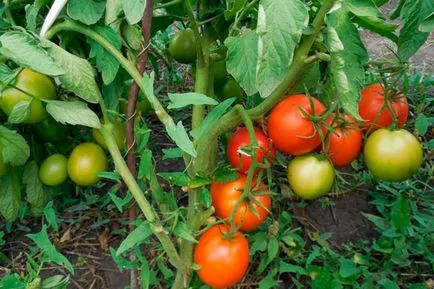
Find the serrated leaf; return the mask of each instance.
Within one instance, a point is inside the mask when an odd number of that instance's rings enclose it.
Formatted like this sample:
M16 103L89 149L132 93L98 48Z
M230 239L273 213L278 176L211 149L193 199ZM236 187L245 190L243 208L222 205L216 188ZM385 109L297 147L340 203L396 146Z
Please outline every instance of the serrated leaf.
M19 166L24 164L30 156L30 148L27 143L25 139L19 134L16 131L10 130L5 127L0 125L0 145L2 149L2 154L4 163L10 163L15 166Z
M3 217L9 221L12 221L16 219L18 215L18 212L21 202L20 181L16 172L12 171L0 178L0 212L3 216Z
M138 23L142 18L145 10L146 0L121 0L121 6L123 11L124 11L126 18L130 25Z
M86 101L92 103L98 103L101 96L99 89L94 78L95 77L93 69L89 62L85 59L76 56L68 52L51 42L45 41L43 46L47 47L47 51L57 64L65 68L65 73L58 78L67 89Z
M57 264L65 267L74 275L74 269L71 264L65 256L58 252L54 246L49 239L47 232L47 228L44 224L40 232L35 234L31 234L25 235L29 238L34 241L40 250L44 252L43 259L46 262L53 262Z
M72 19L77 20L87 25L91 25L96 23L103 15L106 5L106 0L69 0L67 8L67 13Z
M194 243L198 243L198 242L193 236L191 229L186 224L182 222L178 222L173 231L174 235L175 235L181 238Z
M89 39L88 41L91 46L89 57L95 59L96 66L99 72L101 72L102 78L105 85L109 84L114 81L119 69L120 64L116 58L99 44L93 40ZM93 28L97 33L103 37L115 47L119 50L122 45L122 41L116 32L112 28L105 26L98 26Z
M47 201L47 195L41 182L39 176L39 170L36 161L30 161L25 167L22 180L26 187L26 197L27 201L31 204L33 208L42 208L46 205Z
M225 45L228 49L226 62L227 70L241 86L248 96L255 94L258 90L256 84L256 72L258 56L258 36L255 31L249 30L244 32L236 37L228 37L225 41Z
M0 54L5 57L12 60L21 66L30 68L43 74L55 76L65 73L64 69L54 61L40 45L39 40L27 33L16 31L7 32L0 36Z
M410 206L409 202L404 196L400 196L395 202L392 207L391 212L391 221L393 226L399 230L403 231L407 228L410 222Z
M188 93L169 93L168 95L171 102L168 106L167 108L170 109L175 109L184 107L190 105L216 105L219 103L214 99L200 93L190 92Z
M283 80L289 66L292 62L295 48L298 44L301 38L303 31L308 25L309 19L308 10L304 3L298 0L289 1L285 0L262 0L259 4L257 31L259 36L258 47L258 61L256 75L256 82L259 93L262 98L266 98Z
M26 119L30 111L30 109L31 101L21 101L19 102L14 106L12 111L8 118L9 122L14 124L21 123Z
M429 33L419 31L418 29L420 24L434 11L434 1L430 0L415 0L413 1L406 1L401 11L403 26L400 32L398 43L398 54L402 61L408 60L411 56L415 54L420 47L425 43L429 35Z
M86 103L79 101L49 101L46 108L48 113L58 122L63 124L80 125L100 129L101 125L100 121L97 115L91 110L89 108Z
M329 15L329 25L335 29L344 46L344 50L335 53L331 53L331 61L330 65L331 81L338 99L341 103L346 113L357 119L361 119L358 113L358 103L360 96L360 91L363 85L364 77L364 66L368 60L368 55L366 49L361 41L358 29L351 23L349 12L342 8Z
M430 15L425 18L419 26L419 30L422 32L430 33L434 31L434 13L433 11Z
M181 121L180 120L176 126L173 124L166 126L166 130L171 139L174 141L179 148L188 154L194 157L197 155L196 151L193 145L193 144L189 138L187 133Z
M152 234L152 230L148 222L143 222L143 223L131 232L120 245L117 251L116 250L116 255L118 256L134 247L140 243L144 241Z

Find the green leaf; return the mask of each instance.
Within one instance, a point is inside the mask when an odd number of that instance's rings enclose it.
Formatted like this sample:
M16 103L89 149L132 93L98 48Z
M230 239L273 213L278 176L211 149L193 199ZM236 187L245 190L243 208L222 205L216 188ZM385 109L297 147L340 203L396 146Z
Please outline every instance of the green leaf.
M18 289L22 289L26 288L26 284L24 282L20 281L18 274L7 274L1 278L0 281L0 288L3 289L7 289L11 288Z
M173 231L174 235L175 235L181 238L194 243L198 243L198 242L194 237L192 231L188 226L188 225L183 222L178 222Z
M31 35L24 32L13 31L11 32L7 32L0 36L0 54L5 57L12 60L21 66L30 68L43 74L55 76L65 73L64 69L49 56L41 47L38 39Z
M212 200L210 192L206 187L202 187L201 191L200 192L200 202L205 208L209 208L212 204Z
M419 26L419 30L422 32L424 32L429 33L434 31L434 13L433 11L430 15L425 18Z
M325 269L322 269L313 281L312 284L312 289L336 289L341 288L339 280L337 280L334 276L330 274L330 272Z
M380 280L379 279L378 284L382 286L382 288L387 289L399 289L399 286L394 282L387 278L384 278Z
M281 83L285 76L288 68L292 62L295 48L298 44L301 38L303 30L308 26L309 18L308 11L304 3L298 0L286 1L288 0L262 0L259 4L257 31L259 36L258 51L258 61L256 75L256 79L257 87L261 97L265 98ZM239 53L246 53L246 51L242 51Z
M401 11L403 26L400 32L398 43L398 54L402 61L408 60L411 56L415 54L420 47L425 43L429 35L429 33L419 31L418 29L420 25L434 10L434 1L430 0L415 0L413 1L406 1Z
M25 7L26 15L26 27L28 31L34 32L36 31L37 23L37 17L41 8L50 3L50 0L35 0L33 4L32 5L28 5Z
M415 122L415 127L417 131L420 136L424 136L427 133L429 125L429 120L425 115L421 114L419 114Z
M97 115L88 107L86 103L79 101L49 101L46 107L49 114L58 122L63 124L67 123L73 125L81 125L94 128L100 128L101 124L99 119Z
M195 140L199 139L210 130L211 126L212 128L220 118L223 115L236 99L235 98L231 98L222 102L209 112L202 123L199 129L193 130L190 133Z
M389 227L387 221L383 218L370 214L364 213L360 213L370 221L374 223L381 231L386 231L388 228Z
M115 23L119 23L121 21L115 21L117 20L119 15L121 12L120 0L106 0L105 17L105 24L108 25L113 28L114 27L111 25L115 25Z
M151 235L152 235L152 230L149 223L147 222L143 222L143 223L131 232L120 245L116 253L118 256L134 247L140 243L144 241Z
M361 269L356 266L351 260L346 259L342 259L340 264L339 275L343 278L349 278L358 275L361 271Z
M93 68L87 60L76 56L68 52L51 42L46 41L42 44L47 48L48 52L57 64L61 66L65 69L65 74L61 75L59 79L66 89L72 92L86 101L92 103L98 103L101 96L98 86L94 78L95 77Z
M236 37L228 37L225 41L225 45L228 49L226 62L227 70L241 86L248 96L255 94L258 90L256 84L256 71L258 56L258 36L255 31L249 30L244 32Z
M329 25L335 29L344 46L344 50L335 53L331 53L331 60L330 69L331 83L335 91L336 96L341 103L346 113L357 119L360 119L358 112L358 103L360 96L360 91L363 85L364 79L364 66L368 60L368 54L360 38L358 29L351 23L349 12L342 8L329 15Z
M269 263L274 260L277 256L279 251L279 242L276 237L273 237L269 239L267 248L268 258L268 263Z
M0 212L8 221L12 221L16 219L18 215L18 212L21 202L20 181L16 172L12 171L0 178Z
M391 221L393 226L399 230L403 231L407 228L410 222L410 205L408 200L402 195L395 201L395 202L392 207L391 212Z
M164 172L157 174L160 176L170 183L171 184L179 186L187 186L189 183L189 178L185 173L181 172Z
M19 134L12 130L10 130L5 127L0 125L0 145L2 149L2 155L4 163L10 163L15 166L19 166L24 164L30 156L30 148L27 143L25 139Z
M47 195L41 182L39 176L39 169L36 161L30 161L25 167L22 180L26 187L26 191L27 201L31 204L33 208L42 208L46 205L47 201Z
M140 163L139 167L138 176L140 178L145 178L148 180L150 180L151 172L154 168L153 167L152 155L152 151L147 148L146 148L143 152L140 159Z
M115 186L110 189L108 193L110 197L115 204L118 209L121 213L124 211L124 207L127 206L132 198L132 195L130 194L126 194L128 195L124 198L121 198L116 195L116 193L118 190L119 189Z
M275 279L274 281L274 276L272 271L269 271L269 272L266 277L261 280L259 284L259 289L269 289L276 288L278 287L278 283Z
M162 149L163 154L162 160L172 159L181 158L183 155L182 150L181 150L178 148L172 148L168 149Z
M45 217L47 221L49 226L51 227L57 232L59 228L58 223L58 221L55 209L53 207L53 201L50 201L45 207L43 211Z
M356 22L362 26L379 34L385 36L389 38L395 42L397 42L398 38L393 32L399 26L394 24L388 23L384 20L384 17L375 4L370 0L350 0L345 2L345 3L349 10L351 12L357 17Z
M21 123L25 120L28 115L30 111L30 106L33 100L33 99L29 101L24 100L19 102L14 106L12 111L8 118L9 122L14 124Z
M119 69L120 64L116 58L106 50L99 44L93 40L89 39L88 41L91 46L89 57L95 59L96 66L99 72L101 72L103 81L105 85L109 84L114 81ZM93 28L97 33L103 37L110 43L119 50L122 46L122 41L116 32L112 28L105 26L97 26Z
M190 105L216 105L219 103L214 99L206 96L206 95L198 93L192 92L188 92L190 93L169 93L168 95L171 102L168 106L167 108L170 109L175 109L184 107Z
M121 6L125 14L126 18L130 25L138 23L142 18L145 10L146 0L121 0Z
M150 273L151 273L148 262L146 259L143 259L141 268L140 272L141 276L141 284L143 289L148 289L150 284Z
M305 70L304 70L294 86L289 90L288 94L305 93L310 90L315 91L318 87L320 80L321 76L319 62L315 62L307 66Z
M141 28L140 26L136 24L137 25L122 25L121 28L122 34L128 46L134 50L140 50L144 41L143 36L141 32Z
M29 238L34 241L40 250L44 252L43 259L46 262L52 262L65 267L74 275L74 269L71 264L65 256L58 252L54 246L50 241L47 232L47 228L45 224L39 233L25 235Z
M106 0L69 0L67 8L67 13L72 19L77 20L87 25L91 25L96 23L103 15L106 5Z
M170 137L176 144L179 148L188 154L194 157L197 155L196 151L193 145L193 144L189 138L187 133L182 123L182 121L179 121L177 125L172 124L167 126L166 127L167 132Z
M434 149L434 139L432 139L428 141L427 144L428 149Z
M282 261L280 261L279 264L279 272L282 273L296 273L300 275L308 275L308 272L303 268L299 266L286 263Z
M325 43L327 47L330 52L340 52L344 50L344 46L338 35L337 31L332 27L327 27L326 30L325 39Z
M224 14L226 21L230 21L234 19L236 15L244 6L247 0L234 0L230 2L232 2L232 6L227 10L224 13Z
M13 81L16 76L16 72L12 71L6 64L2 63L0 63L0 82L4 83L8 83L12 81Z

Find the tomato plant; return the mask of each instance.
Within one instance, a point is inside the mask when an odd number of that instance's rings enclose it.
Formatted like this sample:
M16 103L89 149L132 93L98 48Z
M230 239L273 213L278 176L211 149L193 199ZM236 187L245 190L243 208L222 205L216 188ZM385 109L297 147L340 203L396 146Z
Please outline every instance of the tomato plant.
M249 248L247 239L239 232L229 237L224 235L229 232L225 225L215 225L206 231L200 238L194 252L194 262L202 267L197 272L202 281L213 288L226 288L236 284L243 278L247 270L249 263Z
M307 154L309 155L298 156L289 162L288 167L288 179L290 186L294 192L296 194L302 198L308 200L312 200L322 196L330 191L334 183L335 173L333 166L327 159L322 159L312 154Z
M298 155L307 153L315 149L321 142L320 134L312 121L303 112L309 115L318 115L325 111L324 105L315 98L311 97L313 108L308 96L301 94L289 96L277 105L271 112L268 121L268 133L276 149L289 154Z
M385 93L383 85L378 83L367 86L361 93L361 98L359 104L359 111L360 115L367 123L369 128L376 129L383 127L387 127L392 124L395 116L398 126L401 127L406 123L408 115L408 107L407 98L399 92L390 91Z
M42 182L46 185L51 186L55 186L63 183L68 178L67 165L68 161L66 157L60 154L55 154L50 156L43 161L39 170L39 176Z
M79 185L84 186L93 185L101 179L96 175L99 173L107 170L108 168L107 158L102 148L96 144L92 143L83 143L76 146L69 157L67 167L68 174L72 181Z
M423 152L421 144L414 135L404 129L396 130L379 129L370 135L366 141L364 148L364 158L370 172L377 178L382 180L396 182L403 181L411 177L421 166L423 159Z
M230 137L228 141L227 150L227 155L230 162L233 167L237 169L241 172L246 173L249 169L251 165L251 157L252 153L245 149L251 144L249 134L247 128L238 128ZM255 134L258 146L258 148L255 148L256 159L258 163L262 163L264 160L264 158L273 158L275 155L275 151L272 146L270 140L262 131L255 127Z
M244 174L239 174L239 178L236 180L228 182L213 182L211 186L211 190L212 203L215 209L216 215L224 220L231 217L233 212L234 224L243 231L251 231L255 229L265 221L271 208L271 198L265 185L261 182L257 187L254 180L252 181L251 186L252 194L247 196L242 200L245 188L247 185L247 178Z

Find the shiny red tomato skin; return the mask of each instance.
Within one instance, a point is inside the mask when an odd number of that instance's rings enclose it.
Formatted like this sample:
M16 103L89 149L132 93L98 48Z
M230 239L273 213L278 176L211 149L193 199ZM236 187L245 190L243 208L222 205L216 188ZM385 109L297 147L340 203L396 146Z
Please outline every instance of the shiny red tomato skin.
M359 102L359 114L367 123L366 128L372 130L387 127L392 124L393 118L389 110L384 106L385 102L384 92L384 88L382 84L373 84L366 87L361 93L361 98ZM389 100L389 105L398 119L398 127L402 127L406 123L408 116L408 107L407 98L402 94L398 94L394 100Z
M264 207L258 205L255 201L251 201L245 200L240 203L234 216L234 224L242 231L248 232L254 230L259 226L267 219L269 211L271 208L271 199L270 195L266 193L267 189L265 185L261 182L257 188L253 188L256 184L256 180L254 180L250 183L252 188L260 190L260 194L254 195L253 197L257 202L261 203ZM225 219L230 217L237 202L243 193L245 186L246 188L247 177L243 174L239 174L239 178L236 180L228 182L213 182L211 186L211 193L212 203L215 209L216 216ZM254 211L250 207L250 206L254 207L259 216L255 215Z
M312 151L321 144L320 134L315 130L314 125L311 120L304 116L301 110L302 109L308 114L313 114L318 115L326 110L325 106L319 101L316 98L312 97L314 112L311 108L308 96L301 94L288 96L288 97L274 107L268 120L268 132L275 148L282 152L294 155L301 155Z
M329 132L327 136L327 142L328 147L327 154L329 155L332 162L335 167L343 167L348 165L356 159L360 153L362 145L362 141L363 137L361 130L355 123L353 119L349 116L345 116L345 117L349 123L345 127L341 128L335 128L335 132Z
M238 152L242 147L250 145L250 139L247 128L241 127L243 128L239 128L230 136L227 147L227 155L230 162L233 167L239 169L240 172L246 173L250 169L252 157ZM256 158L257 162L261 163L264 161L264 157L267 156L273 158L275 155L275 149L271 146L269 138L259 129L255 127L255 134L259 148L256 151Z
M242 280L248 268L249 260L249 248L247 239L239 232L236 232L231 240L225 239L224 234L229 231L226 226L220 224L212 227L205 232L200 238L194 253L194 262L202 267L196 272L200 278L204 283L213 288L220 289L226 288L234 285Z

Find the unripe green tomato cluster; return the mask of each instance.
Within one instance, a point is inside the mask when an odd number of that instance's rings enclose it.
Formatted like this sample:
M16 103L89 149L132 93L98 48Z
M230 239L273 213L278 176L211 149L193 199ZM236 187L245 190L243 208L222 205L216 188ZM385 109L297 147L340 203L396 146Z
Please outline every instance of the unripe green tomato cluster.
M24 123L37 123L42 121L48 117L48 114L41 100L40 99L52 100L56 98L56 88L52 79L47 76L34 71L30 69L24 68L18 75L14 84L3 91L0 100L0 108L9 116L17 104L24 101L29 101L30 105L29 112L24 121Z

